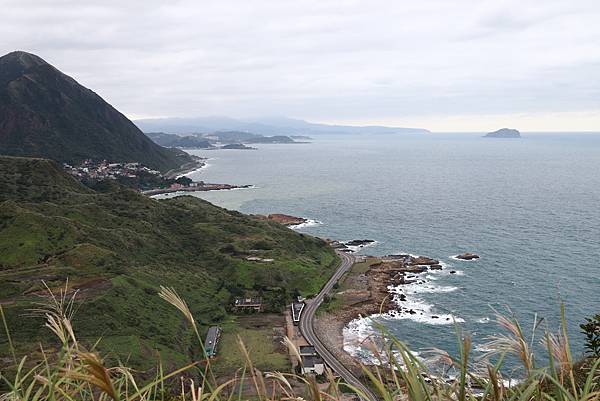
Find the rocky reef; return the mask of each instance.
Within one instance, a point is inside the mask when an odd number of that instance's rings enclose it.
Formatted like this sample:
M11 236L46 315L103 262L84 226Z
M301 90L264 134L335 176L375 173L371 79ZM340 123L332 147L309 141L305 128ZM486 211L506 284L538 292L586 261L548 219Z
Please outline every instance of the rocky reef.
M457 255L453 258L464 260L475 260L480 258L480 256L476 254L467 252L464 253L459 255Z
M346 303L345 307L340 312L340 318L346 323L360 316L366 316L400 309L394 301L394 297L390 296L389 287L407 284L420 283L420 278L415 275L431 270L439 270L443 268L439 260L423 256L416 256L405 254L383 256L378 262L372 263L366 273L352 280L356 282L352 284L351 288L343 292L346 299L352 298L353 302ZM403 301L401 294L398 300Z
M307 223L308 221L307 219L284 214L277 213L275 214L270 214L267 216L256 216L266 220L274 221L287 226L293 226Z
M375 240L365 239L355 239L353 240L344 242L328 240L329 244L334 248L340 251L350 253L354 253L367 246L372 245L376 242Z

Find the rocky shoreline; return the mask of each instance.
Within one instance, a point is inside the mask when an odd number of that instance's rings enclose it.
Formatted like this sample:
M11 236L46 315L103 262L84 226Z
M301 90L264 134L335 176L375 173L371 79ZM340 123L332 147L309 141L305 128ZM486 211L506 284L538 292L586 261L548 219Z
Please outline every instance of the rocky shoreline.
M186 163L178 168L176 169L172 169L163 175L167 178L176 178L180 176L188 174L192 172L200 169L206 166L206 159L198 156L190 155L193 159L191 162Z
M349 241L344 242L338 241L333 241L329 240L330 245L335 249L342 252L349 253L353 253L366 247L375 244L376 242L375 240L365 239L356 239Z
M391 255L381 258L379 262L372 264L366 273L358 288L346 290L346 293L350 292L359 298L363 297L361 301L345 306L339 316L347 323L359 317L363 317L375 314L386 313L392 310L400 310L394 299L393 294L389 291L389 287L407 284L418 283L422 281L415 275L432 270L439 270L443 268L439 260L423 256L401 255ZM402 294L398 299L402 301Z
M374 258L365 258L366 261L371 261L370 265L364 273L350 275L346 277L344 284L345 289L334 296L343 296L343 304L340 309L333 312L321 313L316 320L315 327L318 335L338 357L358 372L360 371L360 361L344 350L344 328L355 319L386 313L393 311L399 313L418 313L410 308L402 308L401 303L406 299L404 295L394 293L389 289L408 284L424 284L425 280L417 275L421 273L444 269L439 260L427 257L403 254ZM451 274L456 272L450 270Z
M294 226L307 223L308 219L293 216L279 213L271 214L266 216L262 215L257 215L257 217L265 220L274 221L287 226Z

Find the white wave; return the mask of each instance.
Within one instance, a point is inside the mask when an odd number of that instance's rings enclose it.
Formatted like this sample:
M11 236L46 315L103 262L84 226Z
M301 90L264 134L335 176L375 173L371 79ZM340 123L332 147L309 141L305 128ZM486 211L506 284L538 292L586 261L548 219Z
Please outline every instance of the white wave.
M374 241L369 243L358 245L347 245L346 243L351 241L344 241L346 242L342 242L351 253L355 253L368 247L374 246L379 243L377 242L379 241Z
M402 251L398 251L391 254L392 255L408 255L414 258L418 258L420 256L418 255L417 255Z
M430 304L421 299L418 294L449 293L458 290L458 287L452 286L443 286L432 283L434 277L432 273L440 272L439 270L435 270L412 275L418 280L413 283L387 287L389 291L393 296L393 301L398 306L398 310L388 312L389 317L395 319L406 319L421 323L436 325L452 324L455 322L464 322L464 319L447 313L435 313L435 305ZM422 280L417 279L422 278Z
M343 329L343 349L351 355L361 360L364 365L378 365L382 362L388 362L384 351L384 346L385 342L372 324L372 317L382 317L386 315L374 315L365 318L360 317L349 322ZM394 357L399 363L402 359L400 354L395 352ZM410 351L415 357L419 357L419 352ZM372 351L377 348L378 356Z
M370 365L377 364L378 362L376 357L368 348L370 344L366 343L376 335L375 331L371 324L371 317L364 318L360 317L349 322L343 329L343 349L351 355L361 360L362 363Z
M446 293L456 291L459 287L451 286L440 286L426 282L420 285L418 282L416 283L407 284L395 286L390 286L389 289L392 294L406 294L404 295L427 293Z
M459 276L463 276L464 275L464 271L460 270L452 270L447 273L449 274L455 275Z
M304 228L316 226L324 224L320 221L311 219L305 219L307 220L303 223L298 224L294 225L291 225L290 228L295 229L293 230Z
M186 176L184 177L186 177L201 171L207 169L207 168L213 166L206 161L210 160L212 159L206 159L203 164L203 165L195 169L184 174L182 174L175 177L178 178Z
M402 304L401 309L389 311L386 315L389 319L400 320L411 320L418 323L433 325L445 325L452 324L456 322L464 322L464 319L451 314L434 312L435 306L418 299L411 299L407 297L405 301L398 301L398 304Z

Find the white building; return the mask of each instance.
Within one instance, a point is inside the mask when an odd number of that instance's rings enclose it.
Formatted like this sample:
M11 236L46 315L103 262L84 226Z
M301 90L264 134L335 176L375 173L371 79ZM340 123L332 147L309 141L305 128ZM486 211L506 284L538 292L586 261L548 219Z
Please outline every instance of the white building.
M325 365L323 361L320 356L316 355L309 356L302 356L303 362L302 369L302 373L306 375L307 374L311 374L322 375L325 371Z

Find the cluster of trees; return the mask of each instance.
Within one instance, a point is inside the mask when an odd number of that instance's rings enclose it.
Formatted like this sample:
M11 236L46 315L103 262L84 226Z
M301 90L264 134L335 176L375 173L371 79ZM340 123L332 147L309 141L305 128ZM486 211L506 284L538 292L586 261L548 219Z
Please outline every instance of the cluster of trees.
M139 172L135 177L121 176L117 176L116 182L126 187L138 190L147 190L159 188L167 188L176 183L185 186L189 186L193 181L189 177L183 176L176 178L178 179L166 178L161 175L157 175L147 172ZM83 184L95 190L101 191L105 186L114 187L114 183L113 180L101 179L103 180L91 179L86 179L81 180Z

